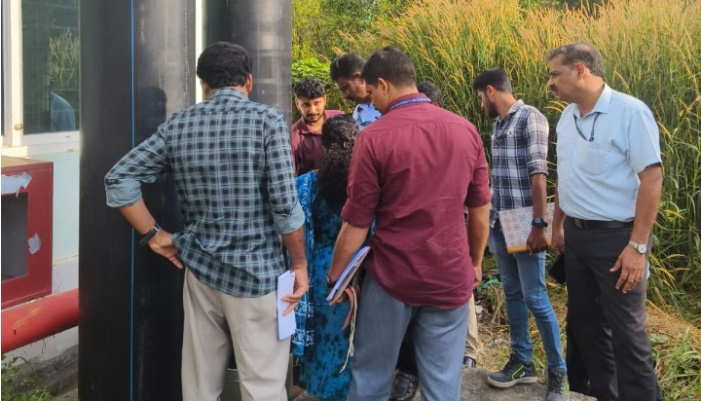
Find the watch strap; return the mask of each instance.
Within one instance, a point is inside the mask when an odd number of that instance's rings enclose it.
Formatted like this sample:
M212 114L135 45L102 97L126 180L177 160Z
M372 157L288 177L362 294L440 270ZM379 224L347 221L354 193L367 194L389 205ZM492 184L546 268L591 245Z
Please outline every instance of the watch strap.
M139 243L142 246L144 246L148 244L148 243L156 234L161 228L158 224L155 224L141 239Z

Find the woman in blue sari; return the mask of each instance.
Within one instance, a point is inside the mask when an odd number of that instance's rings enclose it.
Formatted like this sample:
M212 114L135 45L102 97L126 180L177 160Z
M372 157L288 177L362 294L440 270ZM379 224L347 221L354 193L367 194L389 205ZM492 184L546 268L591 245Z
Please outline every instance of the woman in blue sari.
M326 401L339 401L347 398L350 381L350 363L343 369L349 344L349 332L342 328L349 310L349 302L330 306L326 300L327 293L326 276L331 263L335 242L342 223L340 212L346 200L346 186L352 148L358 131L356 121L350 115L339 115L329 118L323 125L321 139L323 153L318 169L297 177L296 181L300 203L305 213L306 248L310 289L296 309L297 330L292 339L293 354L300 356L300 382L309 393Z

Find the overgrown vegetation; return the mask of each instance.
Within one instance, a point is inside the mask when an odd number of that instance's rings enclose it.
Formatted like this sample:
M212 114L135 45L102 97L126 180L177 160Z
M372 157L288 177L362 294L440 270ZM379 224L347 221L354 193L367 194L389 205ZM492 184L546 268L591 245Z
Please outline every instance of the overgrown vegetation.
M24 358L16 357L6 361L6 356L2 354L2 367L1 372L2 382L0 399L3 401L50 401L53 397L47 390L45 386L41 384L30 364ZM18 361L22 361L31 369L28 374L22 373L17 365Z
M342 8L322 10L327 0L294 1L295 13L302 11L342 28L330 36L312 35L299 30L294 38L294 52L297 58L316 58L326 63L337 53L352 51L367 57L377 48L390 44L404 50L414 60L419 80L432 79L443 91L447 108L475 122L488 145L491 122L481 109L470 86L474 76L490 66L504 67L512 78L517 96L542 110L552 126L551 142L556 142L554 128L564 105L551 96L547 88L547 52L558 45L575 41L589 42L601 50L605 63L605 79L613 87L643 100L653 110L660 128L665 178L661 206L654 233L655 239L651 261L653 269L648 285L651 313L666 312L670 322L681 316L697 328L701 327L701 131L701 3L693 0L603 0L580 3L576 0L501 0L485 1L418 0L410 2L394 2L392 10L363 14L354 25ZM701 399L699 364L701 344L681 331L659 337L652 336L664 400ZM311 26L322 22L300 18L295 14L295 27ZM364 4L388 2L357 0ZM320 6L316 14L309 13L316 5ZM346 26L333 21L345 18ZM653 330L660 330L665 324L657 324ZM331 101L330 107L339 107Z

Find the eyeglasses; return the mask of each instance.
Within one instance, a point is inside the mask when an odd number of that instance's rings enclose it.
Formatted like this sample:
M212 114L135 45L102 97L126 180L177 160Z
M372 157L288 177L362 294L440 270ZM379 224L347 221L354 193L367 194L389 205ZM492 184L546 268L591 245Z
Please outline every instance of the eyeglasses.
M594 140L595 130L594 132L596 122L600 116L600 112L596 112L593 123L592 124L591 131L589 139L587 139L581 130L578 125L578 120L577 116L573 114L574 122L577 131L580 137L586 141L591 142L595 141Z

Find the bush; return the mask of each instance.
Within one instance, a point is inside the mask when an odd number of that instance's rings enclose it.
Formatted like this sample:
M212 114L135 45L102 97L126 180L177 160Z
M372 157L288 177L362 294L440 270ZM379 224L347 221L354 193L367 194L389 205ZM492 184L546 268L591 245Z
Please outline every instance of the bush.
M2 364L1 377L2 375L1 395L0 399L3 401L50 401L53 397L39 381L36 376L33 368L29 374L21 373L16 364L18 360L22 360L27 364L29 363L21 357L16 357L6 362L6 356L2 354Z

